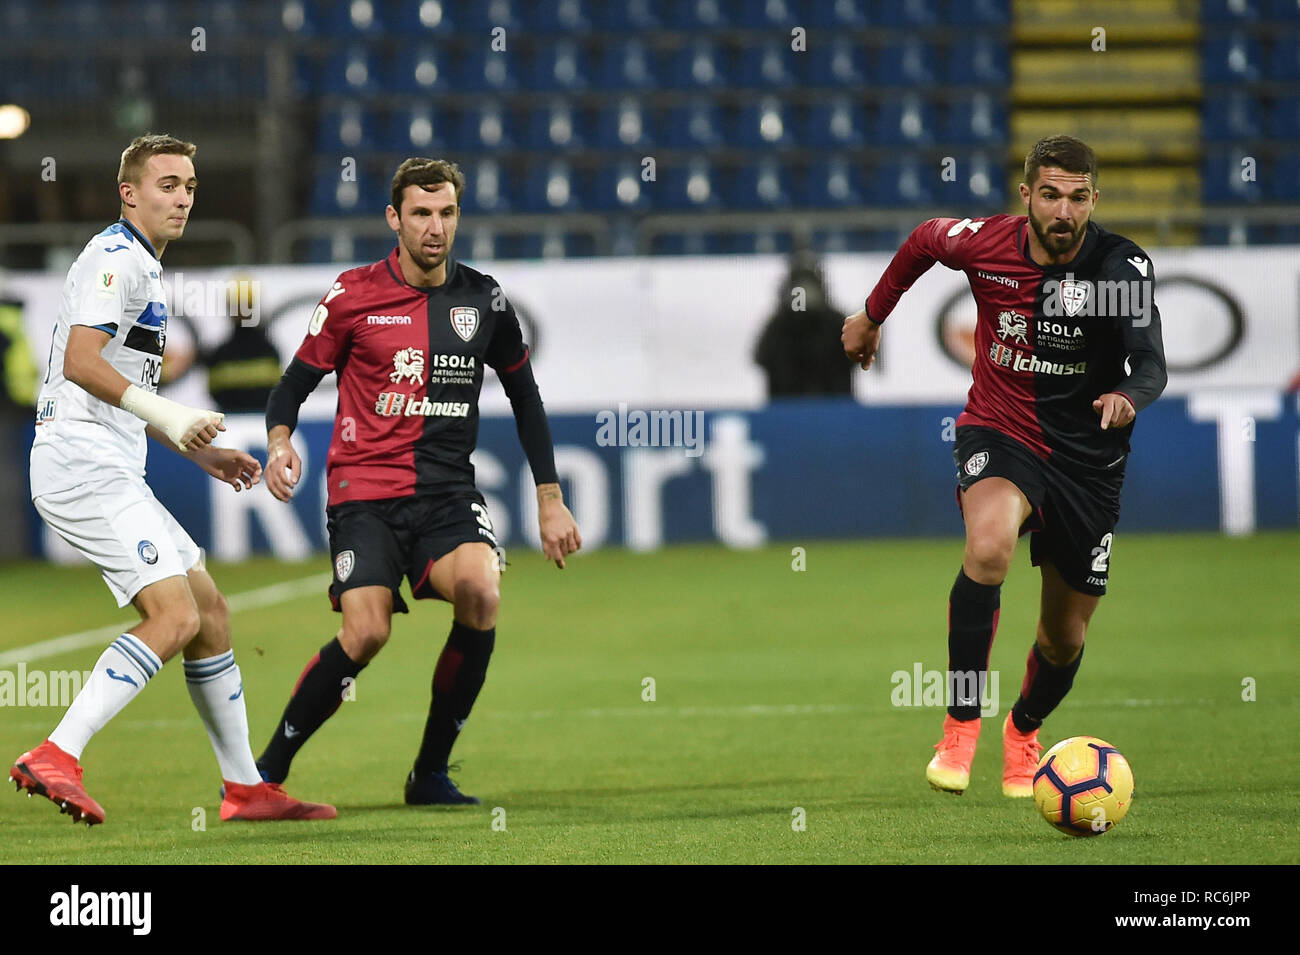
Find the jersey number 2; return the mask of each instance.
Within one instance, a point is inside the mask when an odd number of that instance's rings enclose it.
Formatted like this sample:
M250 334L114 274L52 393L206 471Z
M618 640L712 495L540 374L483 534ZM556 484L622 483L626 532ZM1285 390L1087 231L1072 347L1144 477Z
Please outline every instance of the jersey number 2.
M1114 533L1107 533L1101 539L1098 547L1093 548L1092 552L1093 558L1091 568L1094 573L1108 573L1108 565Z

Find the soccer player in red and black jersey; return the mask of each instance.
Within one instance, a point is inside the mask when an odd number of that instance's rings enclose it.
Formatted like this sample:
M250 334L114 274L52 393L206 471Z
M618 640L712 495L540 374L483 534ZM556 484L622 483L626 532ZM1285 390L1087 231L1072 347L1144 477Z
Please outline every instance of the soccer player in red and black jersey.
M306 337L268 403L268 488L287 502L301 474L301 460L289 441L302 402L328 372L337 373L339 400L327 465L329 534L334 573L329 598L343 617L340 633L309 662L258 765L268 781L283 781L300 746L335 712L352 681L389 639L392 612L408 612L398 586L405 575L415 598L440 598L454 605L454 623L433 675L432 700L421 746L404 792L408 805L478 803L479 799L461 793L447 775L448 756L484 681L495 638L500 568L495 534L470 461L478 430L478 400L486 364L495 369L514 410L519 436L536 482L543 551L561 568L582 543L579 531L562 498L547 421L516 314L494 279L450 258L466 181L456 165L442 160L407 159L393 177L387 219L399 242L386 260L342 273L314 311Z
M966 790L980 727L980 702L999 613L999 592L1020 535L1030 530L1031 562L1041 570L1041 615L1019 697L1004 723L1003 794L1030 797L1039 751L1038 728L1069 691L1080 664L1087 625L1106 587L1124 472L1135 416L1162 394L1167 378L1150 258L1136 244L1089 221L1098 199L1096 158L1089 146L1071 136L1041 139L1027 155L1020 192L1027 216L997 215L980 219L934 219L921 224L903 244L860 311L844 322L842 339L847 357L868 368L878 348L882 325L906 290L936 262L966 272L978 307L972 386L956 427L958 498L966 528L964 562L949 596L949 701L943 737L925 775L933 788L956 793Z

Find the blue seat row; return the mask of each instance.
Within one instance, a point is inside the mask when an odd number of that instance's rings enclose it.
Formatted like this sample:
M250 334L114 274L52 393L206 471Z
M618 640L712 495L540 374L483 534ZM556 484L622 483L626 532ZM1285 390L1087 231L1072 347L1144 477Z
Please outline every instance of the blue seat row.
M1243 30L1216 32L1202 43L1202 74L1205 81L1212 83L1231 83L1265 81L1300 82L1300 29L1290 29L1267 36Z
M1238 141L1244 138L1266 138L1293 142L1300 138L1300 91L1277 97L1269 101L1240 89L1224 92L1211 93L1206 96L1202 109L1202 134L1207 142Z
M1258 156L1239 148L1228 150L1210 150L1202 164L1202 192L1205 203L1250 203L1270 201L1300 202L1300 158L1293 153L1280 155L1275 158Z

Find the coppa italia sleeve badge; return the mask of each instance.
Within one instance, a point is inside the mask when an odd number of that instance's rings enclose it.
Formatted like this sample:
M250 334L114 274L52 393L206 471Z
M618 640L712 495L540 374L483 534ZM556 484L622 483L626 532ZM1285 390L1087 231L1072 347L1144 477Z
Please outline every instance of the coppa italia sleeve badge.
M479 325L479 314L476 307L452 307L450 311L450 319L453 329L461 339L467 342L473 337Z

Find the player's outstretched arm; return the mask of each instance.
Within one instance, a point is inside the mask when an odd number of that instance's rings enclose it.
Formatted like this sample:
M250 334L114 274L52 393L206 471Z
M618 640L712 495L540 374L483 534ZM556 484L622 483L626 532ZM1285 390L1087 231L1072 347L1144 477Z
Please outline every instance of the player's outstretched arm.
M581 548L581 535L573 516L563 502L562 492L559 483L547 483L537 487L539 522L543 553L549 559L553 560L561 570L565 567L565 557Z
M880 338L881 324L873 321L864 309L846 318L843 323L841 339L847 359L859 363L864 370L869 368L873 362L879 346Z
M261 463L247 452L232 448L224 448L209 444L205 447L182 451L163 433L150 424L146 430L150 437L179 455L193 462L208 474L216 479L232 486L237 492L246 487L250 488L260 482L262 471Z

